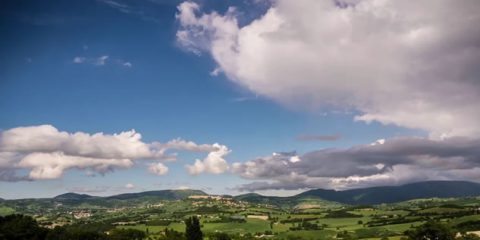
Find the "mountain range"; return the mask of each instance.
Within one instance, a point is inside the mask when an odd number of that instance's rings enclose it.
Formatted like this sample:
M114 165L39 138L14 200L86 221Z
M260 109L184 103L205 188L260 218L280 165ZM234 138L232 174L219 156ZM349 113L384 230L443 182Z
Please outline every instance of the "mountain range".
M460 181L426 181L397 186L389 186L373 187L338 191L334 190L318 189L311 190L292 196L287 197L265 196L254 193L250 193L234 196L233 199L255 203L265 203L278 205L292 203L298 203L310 199L354 205L368 205L399 202L416 199L429 198L440 198L480 196L480 183ZM128 200L132 201L153 200L181 200L193 195L209 195L201 190L160 190L158 191L150 191L135 193L128 193L104 197L93 196L85 194L71 193L67 193L56 196L52 200L60 202L72 203L91 202L102 202L106 203L112 201L118 202Z
M466 197L475 196L480 196L480 183L461 181L426 181L397 186L386 186L363 188L339 191L333 190L319 189L311 190L289 197L277 197L263 196L258 194L252 193L236 196L236 199L252 202L263 203L273 202L278 203L285 202L286 200L299 202L303 199L318 199L346 204L357 205L366 205L401 202L415 199L432 198Z

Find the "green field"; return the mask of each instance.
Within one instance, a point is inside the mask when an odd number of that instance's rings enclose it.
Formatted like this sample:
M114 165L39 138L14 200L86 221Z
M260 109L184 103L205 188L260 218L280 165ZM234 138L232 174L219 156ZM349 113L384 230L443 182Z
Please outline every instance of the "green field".
M15 213L15 209L11 208L12 207L0 206L0 216L4 216Z
M403 208L398 208L394 205L388 206L379 206L366 209L353 209L349 211L347 207L332 209L308 209L294 212L257 206L254 205L235 214L263 214L271 219L254 219L246 218L246 222L231 222L213 223L211 219L220 219L220 215L225 216L234 213L235 209L225 208L221 214L211 213L200 217L201 221L202 231L206 234L222 232L234 235L244 234L263 235L276 239L291 239L295 238L310 239L335 239L339 233L347 233L355 239L380 239L380 236L387 236L391 239L400 239L404 232L414 227L422 225L426 220L423 215L436 217L441 221L449 223L453 226L460 223L472 221L480 221L480 214L468 206L437 206L439 202L435 201L429 206L412 210ZM164 226L148 226L144 224L138 224L131 226L123 226L119 228L133 228L148 232L153 236L162 233L166 227L180 232L186 230L183 222L177 221ZM304 221L322 228L313 230L303 229L293 229L303 224ZM327 217L331 211L347 212L352 217ZM447 214L467 214L463 216L449 218ZM378 224L380 226L368 226L372 223Z
M227 198L219 200L211 199L197 199L167 200L148 197L142 199L112 201L108 204L99 200L84 202L67 201L60 204L54 201L35 200L4 201L0 208L0 216L15 213L31 215L43 226L74 225L84 225L95 226L101 223L104 228L133 229L142 231L151 239L163 239L166 229L176 231L181 235L185 230L185 219L193 216L197 216L206 239L214 239L214 234L225 233L235 239L257 239L261 238L274 239L379 239L387 237L391 239L398 239L405 236L405 232L432 220L443 223L454 229L458 228L464 231L480 231L480 198L421 199L398 203L367 206L353 206L345 204L318 201L314 203L309 199L292 202L274 202L270 204L249 202Z

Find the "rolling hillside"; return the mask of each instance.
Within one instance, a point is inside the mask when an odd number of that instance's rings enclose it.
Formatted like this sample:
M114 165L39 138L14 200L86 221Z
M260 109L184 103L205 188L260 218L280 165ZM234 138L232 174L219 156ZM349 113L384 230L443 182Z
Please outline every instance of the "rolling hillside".
M400 202L416 199L427 198L438 198L459 197L480 196L480 184L471 182L457 181L429 181L409 184L398 186L387 186L356 189L340 191L320 189L310 190L294 196L287 197L265 196L254 193L250 193L234 196L234 199L254 203L270 204L281 206L294 206L301 203L310 202L322 205L334 203L357 205L367 205ZM162 200L181 200L193 195L209 195L201 190L159 190L134 193L128 193L104 197L93 196L85 194L71 193L65 193L49 199L31 199L3 200L10 202L37 202L48 203L61 202L65 204L72 204L76 205L86 203L95 205L108 206L114 204L123 204L147 202Z
M455 181L428 181L426 182L421 182L408 184L400 186L389 186L365 188L340 191L319 189L307 191L293 197L295 198L308 196L311 197L317 197L326 200L349 204L375 204L399 202L415 199L439 197L437 198L457 197L480 196L480 184L471 182Z
M148 191L136 193L128 193L116 195L108 197L106 198L108 199L125 200L148 197L155 197L164 200L179 200L187 198L188 196L197 195L208 195L208 194L200 190L193 190L187 189L189 190L166 190L152 191Z

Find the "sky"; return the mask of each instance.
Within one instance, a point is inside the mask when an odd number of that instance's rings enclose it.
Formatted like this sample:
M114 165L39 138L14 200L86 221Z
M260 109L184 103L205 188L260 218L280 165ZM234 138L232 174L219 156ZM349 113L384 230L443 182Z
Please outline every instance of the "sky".
M69 191L101 196L160 189L199 189L212 194L240 194L248 192L284 196L315 188L344 189L384 185L395 185L428 180L463 180L480 182L480 69L480 14L480 1L465 0L460 4L454 0L391 1L385 0L255 0L231 1L136 0L20 1L9 0L0 2L0 149L0 197L8 199L55 196Z

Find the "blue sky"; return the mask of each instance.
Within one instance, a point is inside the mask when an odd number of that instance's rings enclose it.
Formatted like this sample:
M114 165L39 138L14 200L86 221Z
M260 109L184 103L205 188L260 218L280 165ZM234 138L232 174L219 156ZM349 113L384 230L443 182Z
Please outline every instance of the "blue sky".
M234 80L234 74L211 74L222 62L208 50L202 50L200 55L190 52L188 47L177 39L179 29L192 30L175 14L180 14L177 8L182 1L51 1L7 1L2 3L0 30L0 129L6 130L24 126L52 125L60 131L113 134L134 129L141 134L143 142L164 141L180 138L203 144L218 143L227 146L232 151L224 159L230 164L236 162L241 163L277 152L297 151L298 155L313 151L331 148L347 149L353 146L372 143L378 139L387 139L405 136L427 137L433 130L394 122L389 123L375 120L369 122L354 120L355 116L369 111L361 107L337 108L335 104L306 110L297 104L286 103L276 95ZM185 187L203 189L210 193L240 193L234 187L253 181L240 174L234 174L228 171L218 174L205 173L190 176L184 166L205 157L205 152L180 152L176 162L165 162L170 172L161 176L149 173L146 169L147 161L136 161L133 167L88 177L83 169L73 168L66 170L60 178L41 180L17 181L0 181L1 198L48 197L68 191L82 191L94 195L107 195L124 192ZM248 1L196 1L204 13L215 11L225 15L229 6L238 7L236 16L240 26L246 26L263 15L271 7L271 3ZM334 141L311 140L302 142L296 138L302 135L320 136L339 135ZM263 190L273 194L289 194L299 189L281 189L277 191ZM17 175L28 174L29 169L17 169ZM128 183L134 184L133 188L125 188Z

